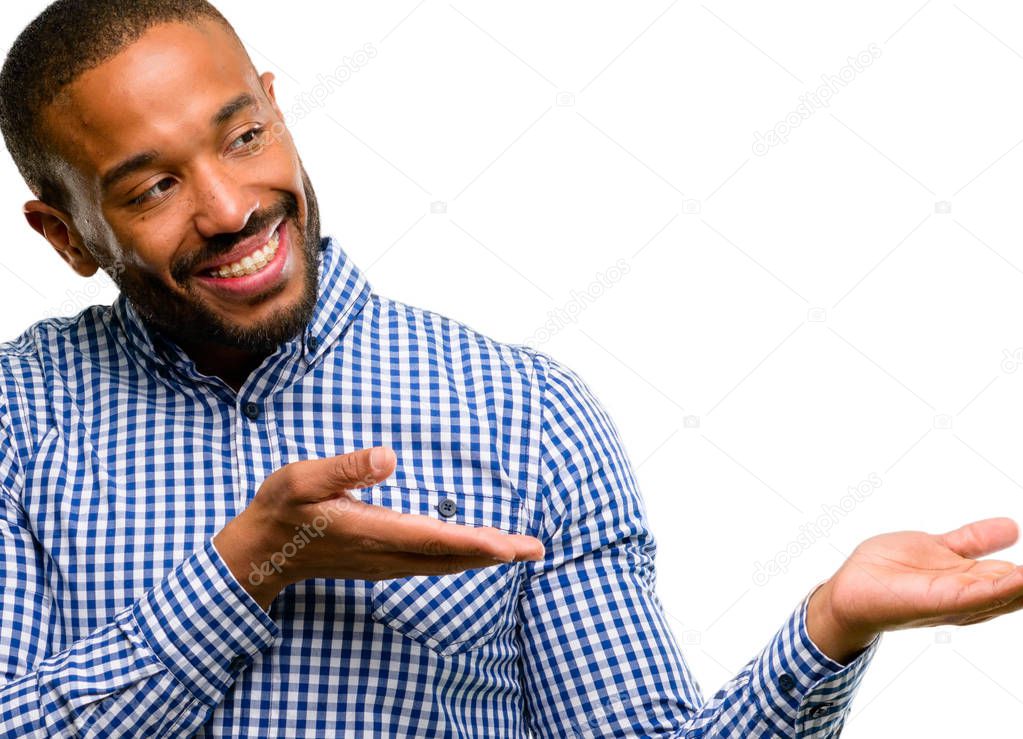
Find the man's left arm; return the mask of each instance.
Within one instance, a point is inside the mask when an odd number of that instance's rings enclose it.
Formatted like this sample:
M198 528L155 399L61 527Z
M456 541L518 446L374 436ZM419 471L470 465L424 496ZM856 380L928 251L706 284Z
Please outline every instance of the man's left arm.
M878 644L877 637L846 666L827 657L809 637L806 626L808 595L759 654L707 702L682 656L655 591L654 555L656 550L633 475L611 419L577 375L540 354L536 366L544 386L539 527L547 551L544 561L529 563L519 606L523 681L532 731L543 737L644 735L653 736L834 737L840 732L850 704Z

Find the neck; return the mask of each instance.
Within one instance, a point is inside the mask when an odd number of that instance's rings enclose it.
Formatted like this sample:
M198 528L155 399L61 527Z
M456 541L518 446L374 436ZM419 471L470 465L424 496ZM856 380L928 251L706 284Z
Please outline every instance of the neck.
M180 343L181 347L195 363L197 369L204 374L219 377L237 393L248 377L264 360L267 354L254 353L221 345L215 345L192 343Z

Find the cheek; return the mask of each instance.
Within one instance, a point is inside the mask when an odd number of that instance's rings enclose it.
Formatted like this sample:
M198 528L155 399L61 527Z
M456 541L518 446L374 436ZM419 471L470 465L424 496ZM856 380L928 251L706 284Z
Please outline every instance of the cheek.
M301 191L302 186L301 167L300 159L289 132L285 128L283 134L277 135L277 128L273 128L271 133L272 143L265 148L259 158L266 169L267 174L272 176L283 185L285 182L290 183L290 189Z
M174 197L147 213L141 214L123 229L120 243L125 245L125 254L131 265L141 270L164 276L168 275L173 267L193 255L186 249L185 244L194 243L195 236L194 225L196 201L192 195L183 191L179 197Z
M167 260L165 255L174 251L166 245L181 243L180 230L180 214L170 212L177 209L166 208L142 215L129 221L122 219L118 220L116 215L107 216L104 223L106 233L104 241L110 245L105 250L115 262L132 271L155 271Z
M299 161L293 150L281 146L277 146L271 156L265 157L263 172L267 182L272 189L290 191L298 197L303 193L303 183Z
M134 233L131 241L125 242L126 246L120 253L117 268L130 272L148 281L157 280L163 282L177 282L170 277L176 255L174 245L181 241L168 239L155 232L152 236L142 233Z

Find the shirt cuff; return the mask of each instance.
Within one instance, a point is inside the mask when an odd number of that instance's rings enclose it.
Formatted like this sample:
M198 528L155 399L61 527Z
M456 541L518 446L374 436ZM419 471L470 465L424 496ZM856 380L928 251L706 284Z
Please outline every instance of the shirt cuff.
M782 736L815 737L834 737L841 729L863 676L879 646L880 634L855 658L847 665L840 664L823 653L810 637L806 628L806 613L809 600L819 585L810 592L764 651L754 662L751 674L752 693L765 720Z
M183 562L160 583L136 602L132 611L133 620L149 647L179 681L188 687L197 698L209 706L219 705L240 672L250 665L255 656L277 644L281 629L238 582L217 551L210 536L203 547Z

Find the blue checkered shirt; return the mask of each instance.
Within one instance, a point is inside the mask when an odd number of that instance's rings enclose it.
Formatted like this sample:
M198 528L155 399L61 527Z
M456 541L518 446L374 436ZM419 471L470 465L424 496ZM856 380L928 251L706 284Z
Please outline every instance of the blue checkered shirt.
M655 591L655 546L630 464L611 419L577 374L538 351L493 340L449 318L376 295L334 239L322 239L318 301L308 328L267 358L237 393L218 378L202 374L180 348L143 322L124 296L71 317L43 320L0 348L0 538L2 553L0 636L0 734L39 737L389 737L480 736L836 737L879 639L847 666L833 662L812 643L805 628L807 595L763 650L709 700L705 700L677 645ZM364 501L446 521L538 536L547 549L544 561L512 563L458 574L372 581L313 578L285 588L266 611L243 589L212 545L213 535L244 508L265 477L288 462L339 454L384 444L397 452L397 471L384 483L359 492Z

